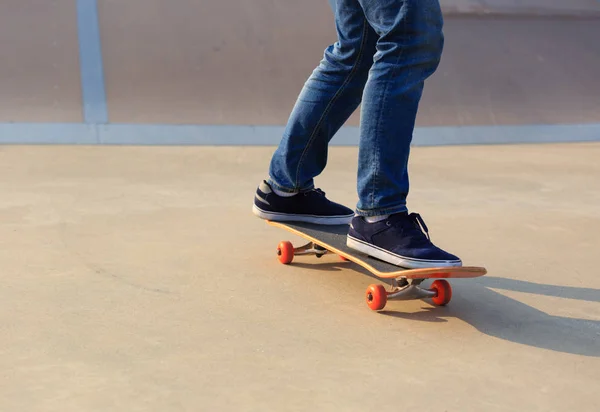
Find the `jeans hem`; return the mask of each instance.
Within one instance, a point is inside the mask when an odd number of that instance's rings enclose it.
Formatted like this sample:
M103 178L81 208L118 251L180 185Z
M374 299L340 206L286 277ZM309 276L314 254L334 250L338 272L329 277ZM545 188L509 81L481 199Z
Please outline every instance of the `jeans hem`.
M371 209L365 210L357 208L355 212L357 216L368 217L380 216L385 215L390 215L398 213L408 212L408 207L405 204L393 207L389 207L377 209Z
M287 187L282 186L277 183L271 178L270 177L267 181L267 182L271 187L279 191L286 193L299 193L309 191L313 189L314 189L314 184L311 184L303 188L296 188L292 189Z

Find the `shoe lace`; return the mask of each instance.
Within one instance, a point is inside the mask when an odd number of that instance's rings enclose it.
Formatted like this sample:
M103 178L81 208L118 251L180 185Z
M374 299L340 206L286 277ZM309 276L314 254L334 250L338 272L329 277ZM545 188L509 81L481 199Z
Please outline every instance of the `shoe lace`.
M411 213L408 215L408 219L400 219L392 223L393 226L400 227L404 230L405 233L409 233L413 235L413 236L424 237L429 241L431 241L428 228L420 214L416 213ZM407 224L407 220L411 223L412 224Z
M308 191L303 194L306 196L307 196L312 193L316 193L322 196L324 196L327 194L324 191L319 188L315 188L313 189Z

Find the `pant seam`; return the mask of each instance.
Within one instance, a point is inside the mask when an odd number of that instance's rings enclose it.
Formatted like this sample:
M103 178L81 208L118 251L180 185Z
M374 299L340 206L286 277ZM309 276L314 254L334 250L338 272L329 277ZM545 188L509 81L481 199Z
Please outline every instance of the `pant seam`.
M408 209L405 203L394 207L388 207L377 209L363 210L365 209L356 208L356 214L360 216L366 217L386 215L390 215L403 212L408 212Z
M377 157L375 162L376 166L376 173L374 173L371 192L371 209L375 209L375 194L377 187L380 164L380 128L384 110L380 110L375 128L376 132L376 138L374 139L376 143L376 148L375 152ZM398 63L404 54L404 48L400 48L400 52L391 71L386 80L386 85L383 93L382 104L383 109L387 104L387 99L390 83L389 79L395 77L398 69ZM408 12L403 19L403 31L406 32L406 28L408 16Z
M272 186L271 187L276 189L282 192L289 193L296 193L308 191L312 190L314 187L314 185L310 185L306 187L293 189L286 187L282 186L278 183L271 177L268 179L268 183Z
M326 107L322 115L314 129L300 158L296 173L295 186L299 187L299 180L300 170L303 164L305 156L315 139L317 132L323 123L324 120L331 110L331 108L345 89L355 75L361 62L364 52L364 48L367 41L368 31L368 24L365 17L363 20L363 34L357 58L349 74L343 83Z

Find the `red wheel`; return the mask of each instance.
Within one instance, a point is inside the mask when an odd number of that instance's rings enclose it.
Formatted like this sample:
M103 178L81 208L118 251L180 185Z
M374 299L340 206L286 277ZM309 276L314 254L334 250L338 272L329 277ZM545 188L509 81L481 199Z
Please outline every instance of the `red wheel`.
M279 243L277 250L278 260L283 264L289 264L292 262L294 255L294 249L292 243L288 241L283 241Z
M339 256L342 261L348 261L348 259L343 256L339 255L341 256Z
M431 290L436 291L436 296L432 298L433 303L438 306L443 306L449 303L452 297L452 289L449 283L445 280L435 280L431 286Z
M370 285L366 292L366 301L369 308L375 311L380 310L384 308L387 302L387 294L384 287L381 285Z

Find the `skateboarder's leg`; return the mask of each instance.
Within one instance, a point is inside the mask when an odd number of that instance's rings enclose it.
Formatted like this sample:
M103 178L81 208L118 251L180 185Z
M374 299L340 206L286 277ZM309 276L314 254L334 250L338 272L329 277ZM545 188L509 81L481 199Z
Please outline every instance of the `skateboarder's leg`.
M364 87L375 51L376 34L366 20L358 0L336 0L335 15L336 26L338 33L338 41L326 49L322 60L305 84L299 96L288 121L283 138L273 156L270 165L270 182L273 187L284 192L294 192L308 190L314 186L313 178L322 172L327 163L328 145L332 137L347 120L360 104Z
M283 137L271 160L269 174L271 179L262 183L257 190L253 208L253 213L264 219L284 221L301 221L325 224L340 224L349 223L355 213L351 209L330 201L322 191L314 189L313 178L322 172L327 163L328 145L333 136L359 106L375 50L376 35L373 29L367 22L358 0L336 0L335 20L338 33L338 42L328 47L321 62L304 85L291 114Z
M462 264L457 257L438 248L430 242L427 226L418 214L407 214L406 199L409 190L408 161L415 120L425 81L437 69L443 48L442 15L438 0L359 0L364 10L367 19L378 35L375 58L364 93L361 117L361 137L359 150L358 195L357 216L352 221L348 237L348 246L384 260L404 267L455 266Z
M358 215L371 216L406 211L406 199L409 189L409 181L407 167L415 120L425 81L437 69L443 49L442 16L438 0L360 0L369 23L374 27L379 37L374 61L364 93L361 117L361 137L359 154L358 192L359 196Z

